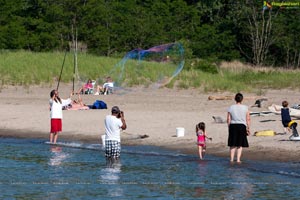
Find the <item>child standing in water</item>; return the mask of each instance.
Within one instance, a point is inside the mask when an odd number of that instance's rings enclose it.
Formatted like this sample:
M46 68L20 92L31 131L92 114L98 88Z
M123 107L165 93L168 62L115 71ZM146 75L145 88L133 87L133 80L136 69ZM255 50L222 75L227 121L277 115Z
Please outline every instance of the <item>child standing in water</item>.
M205 123L203 122L201 122L197 124L196 127L197 142L199 154L199 158L202 160L204 156L206 149L206 140L207 134L205 130Z

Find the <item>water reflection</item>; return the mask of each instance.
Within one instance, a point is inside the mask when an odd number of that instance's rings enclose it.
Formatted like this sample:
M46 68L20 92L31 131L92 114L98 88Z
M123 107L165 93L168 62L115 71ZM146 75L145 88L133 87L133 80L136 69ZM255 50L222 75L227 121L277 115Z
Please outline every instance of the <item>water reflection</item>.
M51 146L50 150L51 152L51 156L48 163L51 166L58 166L62 164L64 160L68 157L68 154L63 152L62 149L62 147L56 146Z
M203 187L205 181L204 180L205 176L207 176L208 170L207 172L207 167L208 161L204 160L199 160L198 163L197 167L198 167L197 173L198 171L199 184L193 189L195 189L194 196L197 197L203 197L203 196L205 192L204 188Z
M198 163L198 174L201 178L202 177L206 175L207 175L208 171L207 170L208 165L207 167L208 161L204 160L199 160Z
M251 182L251 178L247 175L247 173L245 169L246 168L246 164L242 163L244 164L230 164L229 169L229 177L230 181L227 183L231 186L232 190L227 192L225 198L226 199L248 199L252 197L253 191L253 186Z
M114 182L119 180L119 175L121 172L121 163L120 159L107 159L106 162L106 168L102 169L101 179L108 182Z
M107 159L106 162L106 166L105 168L101 170L100 181L105 184L110 185L115 185L112 187L108 186L107 189L108 196L115 197L123 196L123 190L121 186L120 180L121 168L122 167L120 159Z

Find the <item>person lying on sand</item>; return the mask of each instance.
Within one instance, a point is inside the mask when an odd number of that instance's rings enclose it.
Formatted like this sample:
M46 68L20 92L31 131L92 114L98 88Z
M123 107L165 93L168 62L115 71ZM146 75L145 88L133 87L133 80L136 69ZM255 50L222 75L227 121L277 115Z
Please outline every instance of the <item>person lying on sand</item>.
M86 110L91 109L85 104L84 104L80 95L80 93L77 93L78 97L77 99L73 100L72 100L71 104L70 104L64 108L66 109L64 110Z

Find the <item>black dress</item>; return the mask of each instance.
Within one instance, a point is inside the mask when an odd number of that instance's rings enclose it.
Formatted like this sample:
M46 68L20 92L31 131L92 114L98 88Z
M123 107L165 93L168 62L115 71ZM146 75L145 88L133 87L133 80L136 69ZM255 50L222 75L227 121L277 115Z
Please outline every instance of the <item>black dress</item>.
M229 133L228 142L228 146L233 147L249 147L248 141L247 138L247 133L246 126L243 124L230 124L229 127Z

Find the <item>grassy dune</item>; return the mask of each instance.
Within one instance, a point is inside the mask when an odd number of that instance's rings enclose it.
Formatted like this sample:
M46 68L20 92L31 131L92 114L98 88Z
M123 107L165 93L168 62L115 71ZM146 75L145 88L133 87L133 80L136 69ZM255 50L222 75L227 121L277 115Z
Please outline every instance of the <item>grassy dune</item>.
M59 78L63 65L63 69L61 79L62 82L71 82L73 78L74 64L74 58L73 53L56 52L50 53L36 53L25 51L9 52L11 51L4 51L0 53L0 67L1 85L26 85L50 83L56 82ZM119 59L93 56L88 54L78 54L77 59L78 67L78 71L80 71L83 77L87 77L94 78L100 74L105 74L109 66L114 65Z
M191 61L187 63L180 74L165 87L173 88L175 87L184 89L191 88L198 88L202 91L207 92L229 91L233 92L242 91L262 93L267 89L284 89L282 88L296 89L300 88L300 70L289 70L267 67L269 68L247 66L239 62L224 63L218 64L216 73L206 72L201 70L201 66L196 69L190 66ZM0 86L3 87L6 85L18 85L25 86L47 84L52 85L57 83L63 64L62 82L72 82L74 75L73 71L74 67L74 56L72 52L67 53L61 52L36 53L25 51L0 51ZM122 58L111 58L79 53L77 57L78 69L81 81L85 81L89 78L97 80L100 77L106 77L111 70ZM148 77L153 76L149 70L141 71L137 74L135 69L131 66L132 70L127 72L128 81L132 85L149 85L149 81L143 81L143 74ZM152 68L159 68L159 65ZM135 65L133 61L130 65ZM64 57L65 61L63 65Z

